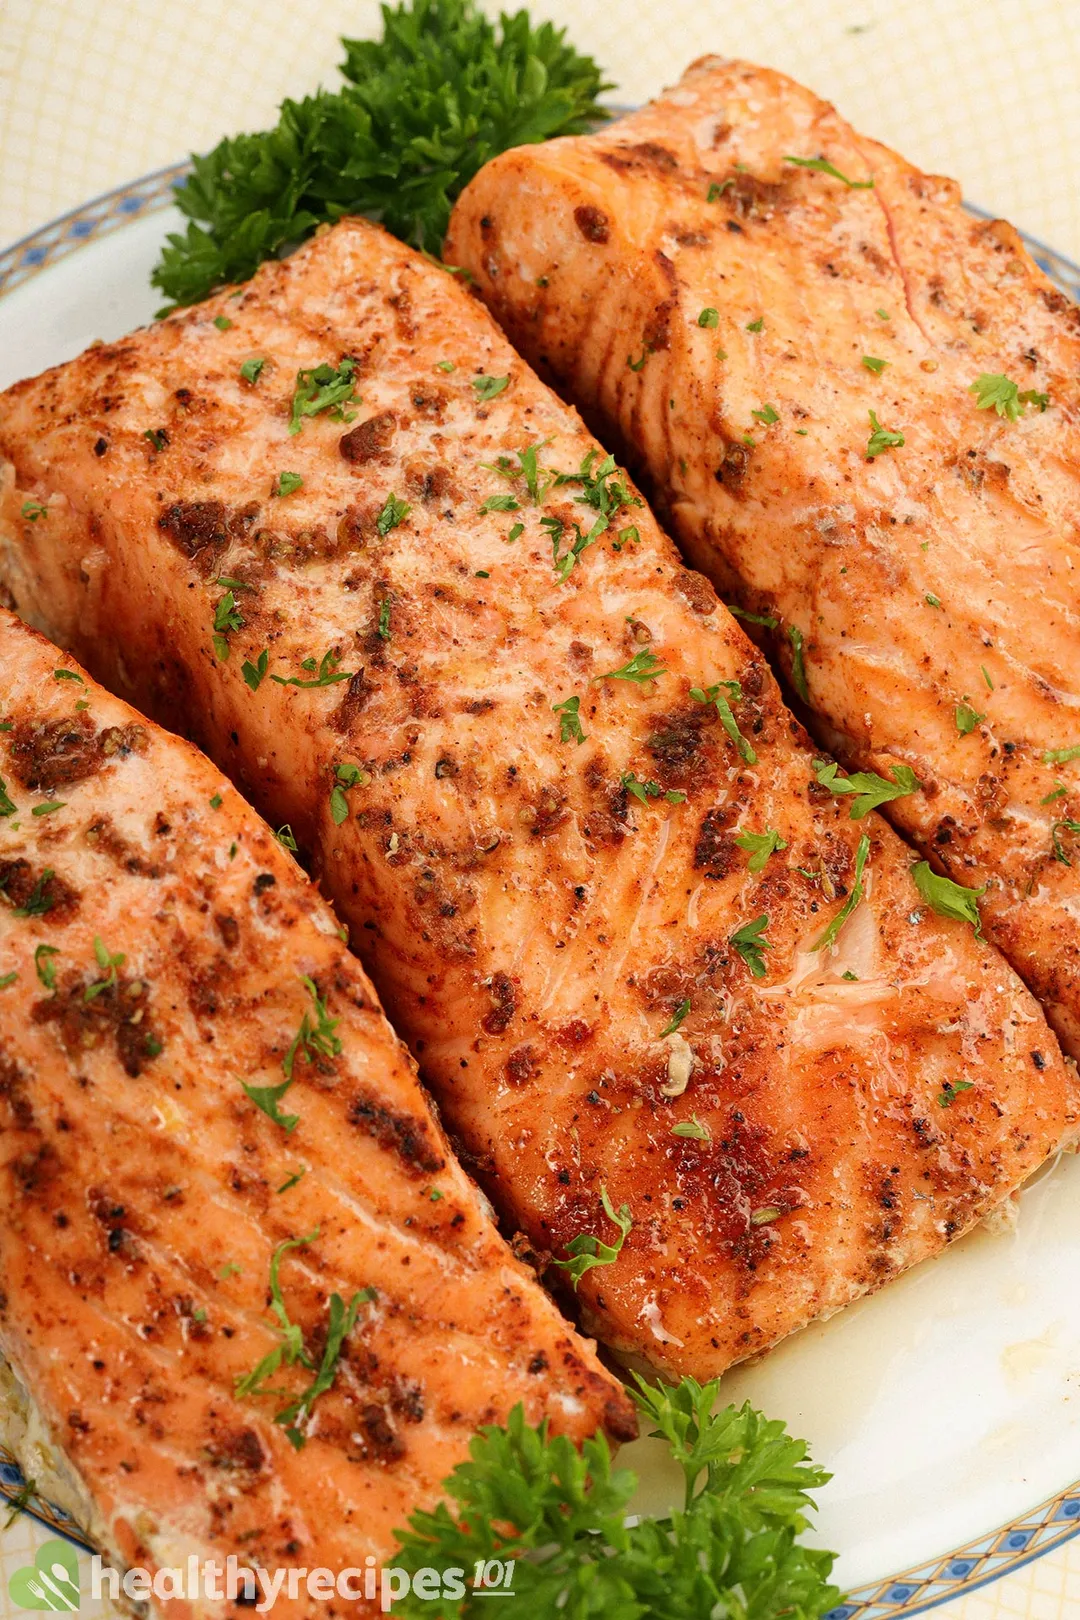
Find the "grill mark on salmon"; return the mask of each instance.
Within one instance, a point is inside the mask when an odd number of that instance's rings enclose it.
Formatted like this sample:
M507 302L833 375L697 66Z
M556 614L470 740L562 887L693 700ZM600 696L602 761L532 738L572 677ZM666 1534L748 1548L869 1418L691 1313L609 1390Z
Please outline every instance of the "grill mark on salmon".
M242 289L9 391L0 401L0 451L13 465L3 495L4 572L17 604L158 716L190 728L276 823L288 822L343 916L456 1135L508 1223L536 1255L559 1257L583 1231L613 1241L600 1196L630 1207L633 1225L615 1261L583 1276L575 1301L591 1332L668 1372L707 1377L930 1254L977 1219L1076 1129L1076 1088L1031 997L992 949L919 906L906 848L877 816L858 824L814 782L810 750L758 651L688 572L645 506L624 505L568 566L569 545L590 535L598 511L572 477L535 507L518 457L536 446L538 478L602 466L603 452L575 415L527 370L474 297L443 272L366 222L345 221ZM287 432L297 370L366 354L356 410L397 421L383 460L344 461L339 423L320 415ZM193 501L218 503L211 567L160 528L159 513ZM144 438L146 405L167 382L203 399L203 419L155 408L169 445L156 454ZM862 835L870 840L866 893L830 953L811 950L849 893ZM221 577L249 580L224 660L213 643ZM408 467L448 467L447 502L405 501ZM734 835L771 827L786 845L755 873ZM731 937L764 913L769 917L758 978ZM325 554L299 543L359 510L371 516ZM895 1210L886 1224L866 1163L896 1166ZM692 691L722 682L744 746ZM96 393L112 372L109 455L96 457ZM375 1134L350 1126L348 1138L383 1154L403 1133L375 1115ZM671 285L653 257L641 310L664 303ZM620 340L611 364L654 389L664 350L631 375ZM312 679L323 661L350 681L310 690L268 678ZM666 673L640 683L613 674L648 653ZM621 251L616 212L607 244L574 236L599 261ZM238 379L250 353L272 359L254 391ZM304 478L291 496L266 497L284 467ZM257 505L276 540L230 518ZM575 696L582 743L552 708ZM253 692L241 672L266 650L268 671ZM973 1085L946 1108L942 1088L959 1072ZM19 513L30 496L49 508L33 531ZM696 1142L673 1133L696 1116L709 1136ZM686 295L668 328L679 343ZM502 255L502 226L483 251ZM1036 1073L1027 1043L1049 1058Z

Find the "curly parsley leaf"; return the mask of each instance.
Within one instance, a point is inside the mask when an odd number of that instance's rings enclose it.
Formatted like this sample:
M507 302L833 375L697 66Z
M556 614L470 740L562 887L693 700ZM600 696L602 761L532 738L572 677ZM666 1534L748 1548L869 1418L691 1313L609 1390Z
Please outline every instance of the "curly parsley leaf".
M578 1620L602 1615L613 1620L699 1620L708 1614L742 1620L813 1620L840 1601L840 1591L828 1583L834 1555L801 1545L814 1492L830 1477L807 1460L807 1446L748 1405L714 1411L718 1386L685 1379L677 1388L652 1388L639 1379L631 1394L655 1435L666 1440L686 1481L685 1506L662 1518L626 1519L637 1478L629 1469L615 1468L604 1436L588 1438L579 1452L568 1438L527 1424L520 1404L512 1410L505 1428L486 1428L471 1441L470 1456L444 1482L448 1499L431 1511L418 1510L399 1534L395 1563L412 1572L426 1567L472 1569L487 1558L516 1558L512 1589L540 1620ZM398 1605L404 1620L473 1620L488 1611L481 1589L470 1583L463 1598L406 1596Z
M902 432L889 430L881 426L874 411L870 410L868 414L872 431L865 452L867 459L873 459L888 449L905 446L905 438Z
M637 653L624 665L617 669L597 676L596 680L618 679L640 684L668 673L651 649L643 649Z
M818 784L827 788L835 795L854 795L849 814L852 821L861 819L884 803L906 796L918 790L921 786L910 767L901 764L891 767L892 783L874 772L862 771L839 777L837 763L814 760L812 764Z
M1002 374L989 374L983 373L969 387L969 391L976 395L976 407L981 410L994 409L999 417L1015 422L1022 416L1022 407L1029 404L1038 406L1041 413L1049 407L1049 395L1035 390L1021 391L1017 383Z
M745 962L754 978L764 978L767 970L763 952L773 947L764 935L769 924L769 914L763 914L743 925L730 936L729 942Z
M606 1187L601 1185L601 1203L605 1214L618 1229L619 1236L613 1245L590 1233L577 1234L566 1246L567 1259L554 1261L555 1265L566 1270L575 1292L583 1274L596 1267L609 1265L616 1260L633 1225L629 1206L623 1203L617 1212L611 1204Z
M205 156L194 158L192 173L176 191L176 202L190 222L184 232L171 234L151 278L173 306L196 303L220 285L246 280L263 261L346 214L366 214L411 244L439 253L454 199L484 164L503 150L565 134L580 134L604 114L596 99L607 87L594 60L575 51L551 23L533 25L525 11L490 22L473 0L410 0L384 9L382 39L345 42L344 87L283 103L277 125L270 131L227 138Z
M354 420L356 412L346 413L345 406L351 403L359 403L354 391L354 377L358 361L350 357L344 357L336 367L325 363L309 369L298 369L291 405L288 431L292 436L300 433L306 418L326 413L331 419L348 422Z
M572 742L579 744L586 740L586 735L583 730L580 719L580 698L576 695L552 706L553 712L559 715L560 739L562 743Z
M978 889L969 889L935 872L925 859L911 867L911 875L921 897L936 913L944 917L967 922L973 926L977 940L983 939L978 900L986 891L986 885Z
M748 871L756 873L764 869L773 853L788 848L787 843L776 829L767 829L763 834L750 831L741 831L735 835L734 841L738 846L750 853Z

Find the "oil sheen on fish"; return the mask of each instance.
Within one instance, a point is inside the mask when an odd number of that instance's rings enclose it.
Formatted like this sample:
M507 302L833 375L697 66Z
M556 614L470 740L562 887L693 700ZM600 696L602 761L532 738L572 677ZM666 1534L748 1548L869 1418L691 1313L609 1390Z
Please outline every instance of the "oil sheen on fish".
M0 1343L75 1479L75 1505L102 1546L122 1565L185 1569L187 1558L358 1571L349 1586L360 1593L368 1556L383 1562L413 1507L433 1500L479 1424L503 1421L514 1403L577 1438L602 1425L623 1438L634 1428L625 1395L495 1231L484 1201L455 1161L414 1072L332 914L287 851L210 762L100 689L72 661L7 613L0 613L0 774ZM222 1614L221 1604L167 1604L169 1614ZM274 1612L309 1614L310 1601L284 1594ZM377 1612L336 1598L326 1612Z
M813 711L820 736L846 765L890 778L898 764L914 772L919 789L884 808L940 873L978 890L987 930L1036 992L1069 1049L1080 1054L1080 637L1076 607L1080 535L1080 311L1042 274L1009 224L970 217L953 182L925 174L855 131L829 105L776 72L708 57L656 102L597 135L508 152L483 171L457 206L446 254L474 271L481 291L518 346L630 452L661 501L687 557L745 610L776 622L771 649Z
M159 717L189 727L240 787L309 851L454 1131L506 1219L542 1262L555 1255L591 1329L621 1351L667 1370L708 1376L939 1249L1000 1199L1076 1129L1076 1089L1034 1000L969 923L940 917L919 898L910 853L877 815L853 822L847 801L817 783L805 732L783 705L765 661L699 576L686 570L633 488L569 409L529 371L460 281L368 224L350 220L238 289L13 389L0 401L0 450L11 464L4 498L5 574L18 607Z

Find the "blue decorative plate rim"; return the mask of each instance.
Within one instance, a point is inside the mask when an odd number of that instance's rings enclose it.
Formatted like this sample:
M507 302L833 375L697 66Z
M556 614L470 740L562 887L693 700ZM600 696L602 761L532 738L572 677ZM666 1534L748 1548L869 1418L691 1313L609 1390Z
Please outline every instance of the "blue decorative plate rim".
M886 1579L856 1588L823 1620L906 1620L992 1582L1056 1548L1080 1532L1080 1480L1017 1519L945 1555L933 1558ZM170 204L175 185L187 175L191 165L184 160L105 193L26 236L0 252L0 298L85 245ZM1067 294L1080 303L1080 266L1024 232L1019 233L1038 265ZM83 1532L64 1511L36 1498L23 1510L81 1548L94 1550ZM25 1483L14 1457L0 1445L0 1499L14 1500ZM973 215L986 219L996 216L972 204L964 204Z

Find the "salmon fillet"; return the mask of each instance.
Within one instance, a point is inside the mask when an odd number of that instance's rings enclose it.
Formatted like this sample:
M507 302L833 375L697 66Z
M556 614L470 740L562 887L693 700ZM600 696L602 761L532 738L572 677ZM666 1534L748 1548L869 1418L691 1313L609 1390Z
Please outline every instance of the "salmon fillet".
M919 788L883 808L941 874L978 891L987 930L1041 999L1069 1050L1080 1054L1080 715L1080 625L1076 609L1080 530L1080 313L1034 264L1011 226L966 215L954 182L926 175L853 130L830 106L779 73L707 57L658 101L595 136L517 150L495 160L464 193L451 224L447 256L473 269L481 291L515 343L630 452L656 493L687 557L743 609L758 616L775 660L812 711L818 735L846 766L891 779L897 765L913 771Z
M806 734L783 705L764 658L675 550L576 415L537 380L458 281L371 225L350 220L230 293L13 389L0 400L0 451L12 463L3 500L7 580L21 611L89 660L100 677L174 725L190 727L230 776L307 849L484 1185L539 1260L557 1256L589 1327L620 1352L670 1372L709 1376L940 1249L1015 1186L1077 1127L1077 1090L1034 1001L992 948L919 902L905 846L876 815L859 822L815 781Z
M119 1563L158 1569L198 1558L343 1569L386 1558L411 1510L433 1500L479 1425L504 1420L514 1403L578 1439L601 1424L623 1438L635 1427L626 1397L497 1234L484 1201L456 1163L413 1070L325 903L279 842L210 763L106 693L34 632L0 612L0 659L5 675L0 753L0 1185L0 1344L73 1472L92 1532ZM292 1322L305 1347L304 1364L262 1365ZM330 1387L305 1406L302 1398L329 1355ZM282 1086L284 1069L294 1083L268 1105L244 1090ZM220 1605L168 1603L170 1614L222 1613ZM346 1329L338 1360L327 1347L339 1313ZM281 1599L285 1614L309 1614L310 1603Z

